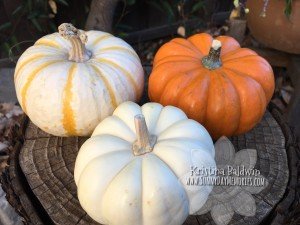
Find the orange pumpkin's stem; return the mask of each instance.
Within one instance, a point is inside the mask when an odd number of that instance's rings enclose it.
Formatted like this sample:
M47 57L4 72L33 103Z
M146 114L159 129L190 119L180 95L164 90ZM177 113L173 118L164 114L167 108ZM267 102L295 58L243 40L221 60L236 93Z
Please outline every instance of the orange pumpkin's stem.
M222 46L220 41L218 40L213 40L212 45L211 47L208 55L203 57L202 59L202 63L204 67L210 70L213 70L218 68L222 66L222 63L220 57L221 50L221 46Z
M151 152L156 142L156 136L152 135L150 137L148 130L145 120L144 116L141 114L137 115L136 115L134 119L135 123L136 132L137 138L136 142L133 145L133 154L137 156L140 155Z
M66 39L70 41L72 46L69 52L69 60L77 62L83 62L88 60L91 56L91 52L89 51L85 48L85 44L87 41L87 36L84 32L79 30L69 23L62 23L58 28L59 34Z

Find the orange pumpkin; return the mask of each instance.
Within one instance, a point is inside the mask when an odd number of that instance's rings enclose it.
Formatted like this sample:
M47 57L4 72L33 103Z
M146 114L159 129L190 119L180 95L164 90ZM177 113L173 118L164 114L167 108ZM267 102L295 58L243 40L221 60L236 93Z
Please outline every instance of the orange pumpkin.
M182 109L189 117L203 124L215 140L223 135L227 136L236 135L247 132L251 129L260 121L273 94L274 90L274 75L271 67L268 62L253 51L246 48L241 48L238 42L232 38L227 36L219 36L215 40L208 34L202 33L189 37L188 39L176 38L165 44L159 49L154 59L153 70L149 79L149 96L152 101L158 102L164 105L173 105Z

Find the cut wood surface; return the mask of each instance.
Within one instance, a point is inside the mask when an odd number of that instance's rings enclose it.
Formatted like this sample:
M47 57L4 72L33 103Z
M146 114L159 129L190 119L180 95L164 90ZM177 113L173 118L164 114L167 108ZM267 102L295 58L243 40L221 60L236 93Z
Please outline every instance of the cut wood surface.
M25 133L25 141L20 153L20 165L33 192L53 222L56 224L72 225L77 224L97 224L84 211L81 207L77 198L76 187L73 176L75 160L80 147L87 138L77 137L63 138L50 135L42 131L30 121ZM285 140L280 127L270 113L266 112L261 122L252 130L244 135L231 138L231 140L237 150L248 148L257 150L258 156L258 160L256 166L267 179L269 183L268 187L258 194L253 195L255 199L257 207L255 217L245 217L235 214L230 224L259 224L271 211L282 198L285 191L288 180L288 169L287 158L285 150ZM199 216L190 216L185 223L185 225L202 224L214 224L209 214Z
M5 184L5 190L8 195L9 201L26 220L27 224L60 224L64 225L73 224L97 224L84 211L81 207L78 200L73 175L75 160L80 147L87 138L77 137L65 138L52 136L42 131L33 124L27 117L20 124L13 134L16 141L15 149L10 157L10 165L8 171L2 180ZM285 146L292 146L290 132L286 124L282 122L280 125L276 122L281 120L280 114L274 117L267 111L262 120L256 127L246 134L231 138L236 151L248 148L257 150L257 162L255 168L260 170L262 175L268 180L269 185L262 192L253 195L256 202L256 214L252 217L243 217L235 213L230 224L258 224L262 221L269 220L270 216L282 220L282 215L294 199L293 192L286 189L289 178L289 170ZM184 225L205 225L214 224L209 213L199 216L189 216ZM140 104L148 102L147 91L145 91ZM152 67L145 67L147 75ZM147 78L145 81L145 90L147 90ZM273 109L271 114L275 115ZM282 195L287 192L285 197Z

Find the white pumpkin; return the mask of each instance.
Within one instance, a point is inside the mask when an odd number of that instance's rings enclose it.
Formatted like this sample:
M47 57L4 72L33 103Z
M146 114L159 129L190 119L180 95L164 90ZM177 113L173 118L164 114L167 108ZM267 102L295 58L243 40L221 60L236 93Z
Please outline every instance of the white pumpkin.
M105 118L113 113L114 109L121 103L127 101L138 101L142 93L144 82L144 74L142 66L138 57L134 50L124 41L108 33L97 31L89 31L85 32L77 29L70 24L62 24L59 28L59 32L45 36L40 39L31 47L24 52L18 61L15 72L15 85L18 99L22 108L36 126L51 134L59 136L81 136L90 135L98 123Z
M197 122L187 118L183 111L173 106L164 107L157 103L147 103L141 107L134 102L126 102L118 106L113 115L103 120L96 128L91 137L82 146L76 159L74 176L78 191L78 198L83 209L96 221L102 224L117 225L178 225L183 223L188 215L198 211L205 203L212 188L211 186L200 186L194 189L188 186L183 178L191 172L191 165L200 168L215 167L214 154L214 148L212 140L205 128Z

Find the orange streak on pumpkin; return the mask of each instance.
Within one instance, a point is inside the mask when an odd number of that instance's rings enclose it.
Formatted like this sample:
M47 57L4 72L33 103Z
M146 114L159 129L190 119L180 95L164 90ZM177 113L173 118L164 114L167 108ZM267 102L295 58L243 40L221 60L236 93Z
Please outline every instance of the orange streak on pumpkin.
M103 75L99 68L98 69L95 65L91 65L92 68L99 77L104 83L104 84L106 87L109 93L110 99L111 99L111 103L114 109L116 108L118 104L117 105L116 97L115 97L113 89L110 84L106 77L104 76Z
M119 51L125 52L132 55L133 56L137 58L137 54L132 50L122 47L118 46L112 46L114 47L109 47L103 48L98 50L98 54L105 51ZM115 52L117 53L119 52Z
M73 98L72 88L73 86L73 80L75 72L77 67L76 63L74 63L69 70L65 88L64 87L63 100L63 118L62 122L63 126L66 131L68 135L77 135L76 127L75 118L74 112L71 105Z
M16 69L15 76L14 80L16 80L17 76L18 78L18 73L23 69L25 65L32 61L34 61L40 58L45 56L45 54L40 53L38 54L32 55L28 57L26 57L26 59L20 62L22 63L18 64L16 65L18 65Z
M96 45L100 43L102 41L111 37L113 37L113 36L109 34L105 34L97 38L93 41L92 45Z
M38 40L35 44L36 45L42 45L47 47L51 47L61 49L61 46L59 44L52 40L41 38L43 39Z
M57 61L52 61L41 64L43 65L38 66L33 70L32 71L29 75L27 80L21 91L22 103L22 105L21 103L24 112L27 113L26 105L27 97L27 93L30 86L32 82L35 78L37 75L37 74L50 65L54 64L55 63L60 62L60 60L55 60Z
M133 86L136 98L136 100L139 100L141 96L142 92L139 88L135 81L129 72L122 67L116 63L112 61L102 58L97 60L98 62L107 64L114 68L116 68L122 72L122 74L123 72L132 86Z

